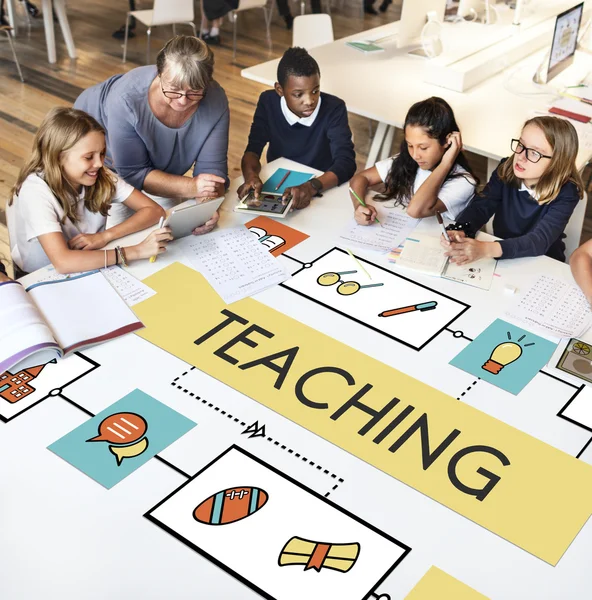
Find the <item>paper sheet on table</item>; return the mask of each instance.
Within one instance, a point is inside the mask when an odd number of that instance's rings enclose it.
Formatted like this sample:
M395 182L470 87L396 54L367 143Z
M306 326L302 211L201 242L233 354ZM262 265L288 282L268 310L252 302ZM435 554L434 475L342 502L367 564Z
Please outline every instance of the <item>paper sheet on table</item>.
M490 289L497 264L497 260L489 258L484 258L465 265L458 265L452 262L448 262L442 275L443 278L475 287L486 290Z
M592 123L584 123L559 115L546 112L537 111L533 111L533 114L540 115L553 116L566 119L573 125L577 132L580 149L592 150ZM592 117L592 105L587 104L574 98L564 97L560 97L553 101L547 108L555 107L575 113L587 116ZM581 97L592 98L592 90L587 87L571 89L568 92L572 95Z
M153 296L156 292L126 271L118 266L111 266L106 269L102 269L101 272L107 280L130 308L140 302Z
M406 238L402 251L397 261L397 265L403 267L419 271L434 276L441 276L446 264L447 260L440 242L440 238L426 233L415 233Z
M507 311L508 316L519 320L532 328L556 337L580 337L592 324L592 312L584 295L578 287L563 280L542 274L528 290L517 299L515 305Z
M181 241L180 246L186 257L194 268L202 274L227 304L253 295L288 279L289 275L283 268L277 259L270 254L267 248L262 245L249 230L242 227L221 230L204 236L188 236Z
M402 243L422 219L413 219L400 210L384 210L379 213L380 224L376 223L368 226L358 225L353 218L346 229L342 231L339 237L349 245L365 249L386 252Z

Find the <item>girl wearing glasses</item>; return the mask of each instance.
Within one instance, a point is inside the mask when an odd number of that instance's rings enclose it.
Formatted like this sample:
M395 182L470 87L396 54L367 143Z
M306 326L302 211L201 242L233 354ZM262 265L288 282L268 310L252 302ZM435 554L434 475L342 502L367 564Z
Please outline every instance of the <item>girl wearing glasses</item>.
M519 138L511 141L512 157L502 160L484 189L458 217L458 221L469 223L469 235L475 233L493 217L493 233L502 240L493 242L479 241L466 236L464 231L450 231L451 243L441 240L452 262L463 265L485 257L505 259L546 255L565 262L564 230L578 202L583 196L584 185L575 163L578 150L578 137L573 125L566 120L549 116L542 116L527 120Z
M202 199L223 196L228 175L227 160L229 121L228 101L225 92L213 78L214 55L205 42L192 36L177 36L167 42L157 57L156 65L140 67L121 75L115 75L104 82L84 91L76 101L74 106L94 116L107 132L107 164L132 186L150 194L165 208L169 208L185 197ZM218 218L217 212L209 222L194 231L195 235L212 230ZM110 225L126 216L122 213L113 220L110 214ZM184 176L192 167L192 177Z

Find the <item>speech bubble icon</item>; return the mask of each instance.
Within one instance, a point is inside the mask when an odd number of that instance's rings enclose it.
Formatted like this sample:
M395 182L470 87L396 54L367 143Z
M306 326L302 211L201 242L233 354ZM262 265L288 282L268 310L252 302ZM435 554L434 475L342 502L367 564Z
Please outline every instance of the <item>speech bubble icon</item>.
M132 458L140 455L147 449L148 445L148 438L144 438L137 443L127 446L109 446L110 452L116 456L117 461L117 465L120 466L124 458Z
M129 444L138 440L144 436L147 430L148 425L144 418L134 413L123 412L110 415L104 419L99 425L98 429L99 435L85 441L92 442L104 441L117 444Z

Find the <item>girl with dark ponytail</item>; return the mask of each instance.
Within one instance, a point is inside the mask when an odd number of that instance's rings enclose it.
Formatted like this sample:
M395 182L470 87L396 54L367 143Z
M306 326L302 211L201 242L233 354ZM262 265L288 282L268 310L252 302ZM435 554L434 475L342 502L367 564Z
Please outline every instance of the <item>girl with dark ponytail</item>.
M409 216L416 218L432 216L437 212L454 221L473 197L478 180L472 171L462 151L462 139L452 109L444 99L432 97L413 105L407 113L404 126L404 137L398 155L382 161L354 176L350 183L351 188L362 198L366 195L368 187L384 182L386 187L385 193L375 200L392 200L391 205L405 205ZM375 221L376 211L372 205L361 206L352 194L356 220L359 224L368 225Z

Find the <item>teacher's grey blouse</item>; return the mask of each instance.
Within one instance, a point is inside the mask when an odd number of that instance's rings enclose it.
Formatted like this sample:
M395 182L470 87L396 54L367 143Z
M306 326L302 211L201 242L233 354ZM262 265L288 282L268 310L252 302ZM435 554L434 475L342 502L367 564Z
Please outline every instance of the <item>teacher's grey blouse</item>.
M227 157L229 124L229 112L226 94L218 82L212 81L195 114L180 128L169 128L155 117L148 102L148 90L157 73L155 65L135 68L126 74L117 75L84 91L75 102L74 107L91 114L107 131L107 163L126 181L137 189L143 189L144 181L150 171L159 170L170 174L183 175L194 164L193 175L208 173L218 175L228 179Z

